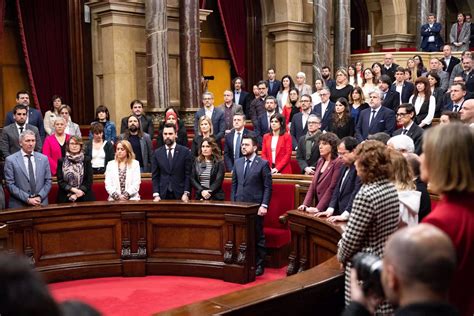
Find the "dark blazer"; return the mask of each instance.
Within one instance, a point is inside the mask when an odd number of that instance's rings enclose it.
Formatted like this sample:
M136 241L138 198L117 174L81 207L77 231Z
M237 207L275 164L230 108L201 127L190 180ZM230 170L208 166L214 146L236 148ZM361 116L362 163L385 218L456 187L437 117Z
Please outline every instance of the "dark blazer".
M151 161L153 153L152 143L150 137L147 133L143 133L143 135L140 139L140 144L142 156L143 166L143 172L150 172L151 170ZM128 140L128 137L126 133L125 133L118 136L116 140Z
M291 174L292 170L290 161L292 152L291 137L288 133L283 133L285 134L279 136L277 142L275 160L275 167L279 173L286 174ZM272 134L268 133L264 135L262 143L262 154L261 152L262 159L268 161L270 169L271 168L272 154L271 144L272 140Z
M83 160L84 170L83 180L78 189L82 190L85 194L81 197L76 200L76 202L95 201L94 193L92 189L93 177L93 173L91 161L90 157L84 155L84 162ZM58 160L57 171L56 175L58 184L58 190L57 203L70 203L67 195L71 193L70 189L72 188L64 178L62 168L64 160L63 158Z
M44 140L44 139L46 135L44 128L43 117L40 111L30 106L28 108L28 124L34 125L38 130L42 140ZM9 111L6 116L4 126L6 126L15 122L13 114L13 111Z
M373 134L380 132L384 132L391 136L395 128L395 112L385 107L381 106L370 126L369 127L369 122L371 114L372 108L364 109L366 110L361 111L356 127L356 131L355 136L359 143L367 139L368 135Z
M105 153L104 169L104 173L108 162L115 159L115 153L114 146L110 141L106 141L106 142L103 148ZM90 139L92 140L87 141L84 146L84 154L91 159L92 159L92 152L93 146L92 141L94 140Z
M141 115L140 118L140 124L142 131L148 134L152 139L154 136L154 130L153 121L151 117L152 116L145 115ZM122 118L121 123L120 133L123 134L128 128L128 120L129 116L125 116L127 117Z
M249 103L250 95L249 93L243 90L240 91L240 96L238 104L241 105L243 110L246 115L247 117L248 115L248 107ZM236 103L235 96L235 90L232 91L234 96L233 99L233 103Z
M267 117L267 113L265 111L265 113L258 117L257 122L255 126L254 132L256 137L258 138L258 142L261 146L262 142L263 136L270 131L270 127L268 123Z
M224 159L225 163L226 171L230 171L233 169L234 163L234 150L233 146L235 145L233 143L234 139L235 131L233 128L232 131L226 135L225 134L224 153ZM245 127L242 132L241 139L241 141L243 136L251 135L255 134L253 132L248 130ZM239 147L239 158L243 156Z
M417 191L421 192L420 207L418 214L418 218L419 222L421 222L425 216L426 217L431 211L431 199L429 193L427 189L427 184L422 181L418 176L415 181L416 187L416 191Z
M345 125L341 126L336 126L332 119L330 120L329 125L327 131L335 133L341 140L343 137L350 136L354 136L355 130L355 126L354 119L350 116L348 121Z
M169 165L167 154L166 146L162 146L155 151L152 158L152 177L153 193L159 193L162 199L166 194L169 183L173 191L178 198L182 196L185 191L190 192L190 182L192 163L193 158L188 148L177 144L174 153L172 166Z
M316 104L313 108L311 114L315 114L320 117L321 117L321 128L320 128L322 131L327 129L329 125L329 121L331 120L332 113L334 112L335 104L334 102L330 101L329 102L324 114L321 113L322 109L322 107L321 103Z
M410 137L413 141L415 146L415 153L419 156L422 152L422 142L424 130L415 123L413 123L406 135ZM393 136L401 135L403 130L403 127L393 132Z
M342 160L338 158L331 160L325 171L321 173L321 170L325 162L324 158L320 158L317 164L315 172L310 186L304 200L303 205L312 206L313 198L316 197L316 206L320 212L326 211L327 207L328 207L332 197L333 192L338 181L342 165L343 165Z
M224 112L222 109L214 107L212 114L213 133L215 137L218 144L220 143L220 139L224 137L225 131L225 123ZM195 116L194 125L194 129L195 135L198 135L199 121L200 118L205 115L205 110L206 109L202 108L196 112Z
M385 97L382 101L382 105L392 110L392 111L396 111L397 110L399 105L400 105L400 94L395 90L388 89L388 90L385 95Z
M272 194L272 180L271 171L268 162L257 156L256 155L244 179L244 173L245 157L240 158L235 161L234 168L232 174L232 184L231 201L244 202L252 202L260 205L263 204L269 206Z
M290 133L292 137L292 145L294 150L298 145L298 142L301 137L301 136L306 135L307 131L307 123L303 129L303 123L302 121L303 113L295 113L291 121L290 129Z
M319 135L314 141L312 146L310 158L306 161L306 152L305 135L301 136L298 143L298 147L296 153L296 158L302 172L304 175L304 169L307 167L315 167L320 156L319 147L319 137L323 133L320 131L318 131Z
M409 101L409 99L413 93L414 89L415 88L413 83L406 81L404 81L403 84L401 95L401 99L402 103L408 103ZM392 91L396 91L396 83L393 83L390 88Z
M449 100L449 102L445 104L442 110L443 111L454 111L454 104L452 100ZM459 112L461 110L466 99L464 99L461 104L459 108L456 110Z
M248 110L248 115L255 127L257 125L258 119L261 116L266 113L265 104L265 100L259 97L254 99L249 103Z
M474 72L472 69L467 75L463 74L463 76L465 79L466 90L470 92L474 92Z
M437 88L435 88L432 94L435 98L436 102L435 114L434 115L435 118L439 118L441 114L442 108L442 106L446 99L449 94L447 94L440 89L438 86Z
M456 65L460 63L460 59L454 56L451 56L449 65L447 65L446 69L443 70L447 72L451 75L453 69L455 65ZM444 62L444 58L442 58L443 60Z
M395 74L396 70L399 66L398 64L392 63L391 67L387 69L383 63L382 65L382 69L381 71L382 75L388 75L391 79L392 82L395 81Z
M3 128L0 139L0 150L4 158L20 150L21 148L19 142L19 133L15 123L13 123ZM27 124L25 126L25 130L32 130L35 134L36 142L34 151L41 152L42 146L42 141L38 130L35 125Z
M352 208L352 203L356 194L359 190L362 184L361 180L357 175L355 165L351 165L350 167L343 165L341 168L339 178L335 187L328 207L334 208L334 215L341 215L344 211L351 212ZM343 184L341 188L341 183L344 175L349 168L349 171Z
M179 128L177 132L177 137L176 142L181 145L187 147L188 147L188 140L186 127L183 121L181 119L178 124ZM158 132L156 139L157 143L157 148L158 148L164 145L163 135L163 131L165 123L163 120L160 124Z
M266 80L268 88L268 95L270 95L276 97L281 87L281 83L280 81L275 79L273 83L273 86L271 90L270 88L270 84L269 80Z
M435 37L435 45L438 50L438 52L443 44L443 41L440 35L440 34L442 27L440 23L435 22L431 28L430 29L430 25L427 23L422 25L421 28L420 34L422 38L420 47L422 50L427 49L429 44L428 39L431 35Z
M192 170L191 183L195 191L195 199L197 200L204 199L201 195L202 191L207 189L212 191L210 200L224 200L224 192L222 188L222 182L223 184L225 170L223 161L216 161L213 165L211 170L210 181L210 187L206 188L202 187L200 181L200 176L206 167L205 162L200 162L196 160L193 165Z

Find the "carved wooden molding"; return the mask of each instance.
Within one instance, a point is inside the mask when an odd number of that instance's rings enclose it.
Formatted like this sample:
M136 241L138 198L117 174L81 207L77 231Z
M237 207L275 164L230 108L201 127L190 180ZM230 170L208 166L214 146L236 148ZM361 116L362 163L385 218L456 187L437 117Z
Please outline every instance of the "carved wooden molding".
M227 242L224 247L224 262L227 264L231 264L233 261L233 251L234 245L232 241L227 241Z

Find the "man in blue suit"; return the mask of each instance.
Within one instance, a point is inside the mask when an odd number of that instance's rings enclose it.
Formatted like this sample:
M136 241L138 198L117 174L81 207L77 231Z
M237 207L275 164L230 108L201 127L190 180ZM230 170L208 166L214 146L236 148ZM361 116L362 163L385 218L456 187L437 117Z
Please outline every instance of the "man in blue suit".
M310 95L305 94L300 97L301 112L294 114L291 122L290 129L290 133L292 137L292 141L293 149L296 150L300 138L308 132L307 120L308 120L311 113L311 109L312 99Z
M420 48L421 46L422 51L427 52L438 52L443 44L443 41L440 35L441 29L442 28L441 24L436 22L436 17L433 13L429 13L427 19L428 23L422 25L421 28L420 34L422 38Z
M170 200L176 200L180 199L184 202L189 201L190 187L190 181L192 166L192 156L188 148L176 143L177 133L175 124L166 123L164 127L163 132L164 145L159 148L154 152L152 160L152 174L153 196L153 201L157 202L163 199Z
M328 207L326 211L316 214L317 217L324 216L328 216L328 221L334 222L337 221L348 221L352 207L352 203L362 184L361 179L357 176L357 172L354 164L355 160L355 155L354 151L358 144L356 138L348 136L343 138L338 146L338 153L344 164L341 168L341 172Z
M10 193L9 208L15 208L33 206L48 205L48 196L52 182L49 162L47 157L40 153L34 151L36 143L36 138L35 133L31 130L25 130L20 136L20 150L6 158L4 172L6 185Z
M243 157L236 160L234 166L232 177L232 185L231 200L238 202L248 202L255 203L259 205L256 222L256 276L260 276L264 273L265 243L265 236L263 230L263 218L266 214L270 203L272 192L272 179L271 172L268 161L264 160L257 156L257 139L253 136L245 136L242 140L241 149Z
M375 133L382 132L392 135L395 128L395 112L387 108L382 106L381 102L383 93L378 88L369 93L369 104L370 108L361 111L356 127L355 137L359 143L367 139L368 136Z
M27 119L26 123L35 126L38 130L42 140L44 140L45 136L46 136L44 128L43 117L40 111L31 107L30 106L30 97L28 91L19 91L16 95L16 103L21 104L27 107ZM4 124L6 126L16 122L15 121L13 111L9 111L6 116Z
M414 84L410 82L405 80L404 77L405 70L403 67L399 67L396 69L395 76L395 80L393 84L391 86L391 90L397 92L401 95L400 96L399 104L404 103L408 103L410 98L413 93L414 89Z
M321 103L316 104L313 108L311 114L314 114L321 118L321 131L323 131L327 130L332 114L334 111L335 107L335 103L329 100L330 96L330 92L325 86L320 92L321 99Z
M389 76L387 75L381 75L379 81L379 87L383 94L382 101L382 105L394 111L397 109L400 103L400 94L396 90L392 90L390 89L392 82Z
M281 82L280 81L276 79L276 74L274 68L269 68L267 72L268 81L267 79L268 93L266 94L274 97L276 97L279 91L281 86Z
M259 145L260 144L261 144L263 137L263 135L269 132L270 130L270 118L273 114L277 113L277 102L275 97L271 96L267 96L265 99L265 108L266 112L259 116L256 122L255 128L254 132L257 137Z
M198 128L200 116L201 117L205 115L211 118L213 126L214 137L215 137L217 144L220 144L220 140L224 137L225 133L225 123L224 110L214 107L214 94L210 92L206 92L202 94L203 102L204 107L200 109L195 113L194 128L195 135L198 135Z
M245 128L245 114L236 113L233 118L233 128L231 132L225 135L224 154L224 159L227 172L233 171L234 161L242 156L241 149L241 142L243 138L248 135L252 135L254 133Z

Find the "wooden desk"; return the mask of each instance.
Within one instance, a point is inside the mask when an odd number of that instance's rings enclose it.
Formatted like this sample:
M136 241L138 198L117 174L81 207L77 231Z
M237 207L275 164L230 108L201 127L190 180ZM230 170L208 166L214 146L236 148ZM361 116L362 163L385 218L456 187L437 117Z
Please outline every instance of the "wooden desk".
M45 207L2 212L0 216L0 226L6 223L8 236L8 249L20 253L24 253L49 282L86 278L117 276L171 275L182 275L215 278L234 283L247 283L255 280L255 222L258 205L247 203L234 203L226 202L214 203L194 201L188 203L176 202L127 201L129 202L98 202L71 204L55 204Z

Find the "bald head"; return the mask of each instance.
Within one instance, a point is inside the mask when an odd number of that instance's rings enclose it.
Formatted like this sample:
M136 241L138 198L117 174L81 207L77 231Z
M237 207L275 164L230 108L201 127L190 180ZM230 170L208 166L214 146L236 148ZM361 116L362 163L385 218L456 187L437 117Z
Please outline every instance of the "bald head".
M385 263L392 266L399 281L402 287L406 287L421 286L434 293L446 293L449 288L450 282L456 266L456 256L454 248L450 239L446 234L434 226L427 224L419 224L419 225L402 229L398 231L389 238L385 248Z

